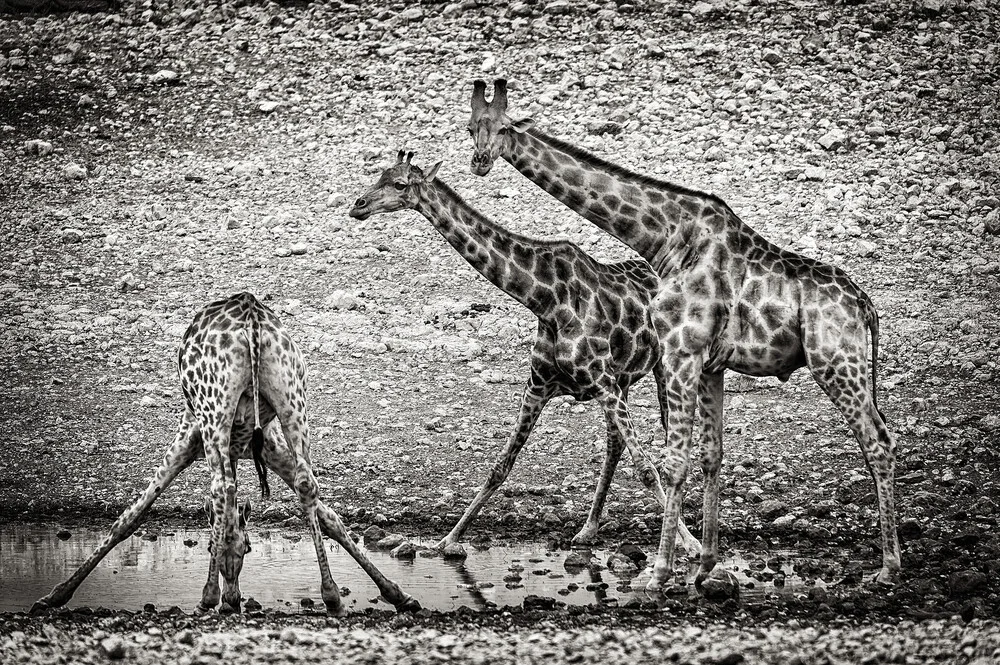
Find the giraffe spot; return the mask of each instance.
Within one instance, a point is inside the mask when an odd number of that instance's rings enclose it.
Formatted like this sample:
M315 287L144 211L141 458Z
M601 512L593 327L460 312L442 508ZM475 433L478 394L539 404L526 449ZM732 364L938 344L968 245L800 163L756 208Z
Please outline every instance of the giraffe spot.
M584 182L585 176L582 170L575 168L570 168L563 173L562 176L563 181L570 187L581 187Z
M603 205L595 201L590 203L588 210L591 215L599 219L607 219L610 215L610 210Z
M646 196L649 203L655 206L662 204L666 200L662 193L654 190L646 190Z
M609 193L602 196L602 201L607 208L611 211L616 211L620 205L620 201L616 195Z
M639 215L639 211L637 207L631 204L627 203L623 203L620 208L620 212L622 215L631 219L637 218Z

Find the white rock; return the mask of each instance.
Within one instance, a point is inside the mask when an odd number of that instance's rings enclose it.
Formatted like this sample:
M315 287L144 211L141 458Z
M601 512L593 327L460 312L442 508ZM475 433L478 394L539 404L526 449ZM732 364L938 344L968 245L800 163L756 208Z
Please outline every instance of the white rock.
M265 101L258 104L258 109L263 113L270 113L278 108L283 104L281 102L273 101Z
M149 79L150 83L157 84L168 84L178 82L180 78L180 74L174 70L164 69L150 75Z
M84 166L74 163L70 163L63 167L62 172L63 176L68 179L79 180L86 179L88 175L88 171Z

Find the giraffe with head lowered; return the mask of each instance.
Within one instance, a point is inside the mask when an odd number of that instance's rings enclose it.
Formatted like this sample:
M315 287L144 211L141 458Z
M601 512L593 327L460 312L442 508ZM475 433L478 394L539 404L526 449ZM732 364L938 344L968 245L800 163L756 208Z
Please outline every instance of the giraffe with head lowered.
M629 388L644 375L661 371L655 332L647 310L658 280L645 262L635 260L612 264L598 262L569 241L535 239L513 233L475 210L437 176L440 162L425 171L411 163L412 153L398 152L396 164L383 172L375 185L357 200L349 215L362 221L375 214L412 209L426 217L461 256L486 279L537 315L538 326L531 358L529 379L523 393L516 426L486 482L450 533L438 543L439 549L458 541L486 502L504 482L546 403L557 395L571 395L580 400L598 399L603 409L607 426L607 448L589 516L573 542L590 543L595 539L612 475L624 449L628 450L640 478L662 503L664 496L655 467L637 441L627 403ZM679 520L677 541L693 556L700 552L699 544Z
M298 495L307 516L320 567L322 597L330 613L340 615L346 612L332 576L322 539L324 533L343 547L373 579L383 596L399 610L419 610L420 604L380 572L355 543L337 514L320 500L318 484L311 468L306 411L306 366L298 348L273 311L247 292L211 303L197 313L185 333L179 351L179 376L186 404L176 435L143 494L119 516L105 539L72 575L33 605L32 612L65 605L85 578L116 545L133 533L158 496L196 459L205 458L211 473L211 496L205 503L212 527L209 550L212 555L199 609L208 610L222 602L221 611L240 612L241 593L238 579L251 542L245 528L250 514L250 503L237 504L236 468L239 458L253 458L264 497L270 494L266 469L272 469ZM220 594L219 575L225 584Z
M875 580L893 584L900 569L900 550L896 532L893 487L896 444L876 403L878 317L871 299L840 269L776 246L753 230L719 197L631 171L537 130L530 119L512 120L507 114L507 81L497 79L492 100L485 100L485 81L474 82L469 127L475 146L471 162L472 173L485 176L498 158L503 158L530 180L594 224L628 245L649 263L660 279L650 310L661 348L662 371L657 373L668 444L661 469L667 499L659 548L647 589L658 590L669 584L673 567L673 535L689 466L695 414L700 400L704 450L701 462L705 477L702 555L697 581L702 581L716 565L718 554L718 501L722 446L723 371L728 369L752 376L775 376L784 381L797 369L805 367L842 413L859 443L876 487L880 514L882 566Z

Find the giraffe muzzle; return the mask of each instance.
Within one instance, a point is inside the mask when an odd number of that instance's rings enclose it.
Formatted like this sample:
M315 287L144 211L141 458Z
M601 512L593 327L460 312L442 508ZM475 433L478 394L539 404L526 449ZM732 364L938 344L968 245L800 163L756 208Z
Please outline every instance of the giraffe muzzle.
M349 212L349 216L356 219L363 220L367 218L370 214L370 212L367 208L370 202L366 198L362 197L357 199L353 207Z
M471 172L475 175L483 176L489 172L492 166L493 161L489 153L484 151L485 152L474 152L471 161Z

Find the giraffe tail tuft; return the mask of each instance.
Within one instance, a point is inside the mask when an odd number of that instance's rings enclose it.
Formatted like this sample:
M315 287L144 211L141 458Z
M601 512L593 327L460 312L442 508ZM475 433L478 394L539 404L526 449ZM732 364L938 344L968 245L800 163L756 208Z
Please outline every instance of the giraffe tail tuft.
M262 498L266 498L270 497L270 490L267 478L267 470L263 458L263 452L265 440L263 430L260 426L255 426L251 440L251 450L254 463L260 484Z

